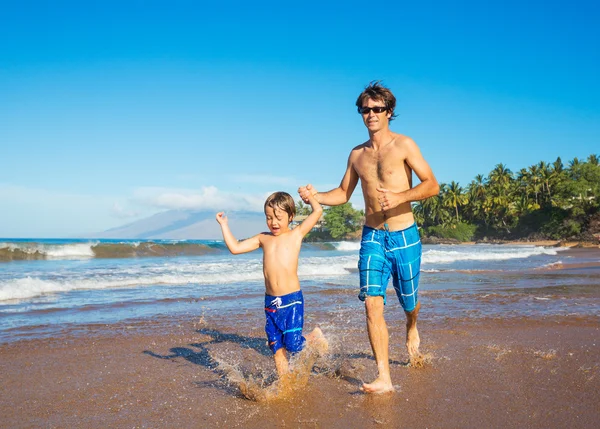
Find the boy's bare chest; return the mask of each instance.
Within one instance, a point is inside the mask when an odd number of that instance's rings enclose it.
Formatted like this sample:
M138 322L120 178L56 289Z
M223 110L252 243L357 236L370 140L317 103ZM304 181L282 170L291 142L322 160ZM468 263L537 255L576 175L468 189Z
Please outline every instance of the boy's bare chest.
M292 236L292 232L285 235L287 236L269 237L263 244L263 249L265 258L286 259L292 259L298 257L300 249L300 243Z

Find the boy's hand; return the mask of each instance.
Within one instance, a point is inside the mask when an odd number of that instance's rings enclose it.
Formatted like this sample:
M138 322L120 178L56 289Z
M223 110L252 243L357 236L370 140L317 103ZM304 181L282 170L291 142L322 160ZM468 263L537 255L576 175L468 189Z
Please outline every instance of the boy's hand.
M226 216L225 217L224 212L220 212L216 214L216 218L217 222L221 225L226 225L228 224L228 220Z
M299 188L298 191L299 194L304 203L309 203L309 197L315 195L319 192L310 184L306 184L308 185Z

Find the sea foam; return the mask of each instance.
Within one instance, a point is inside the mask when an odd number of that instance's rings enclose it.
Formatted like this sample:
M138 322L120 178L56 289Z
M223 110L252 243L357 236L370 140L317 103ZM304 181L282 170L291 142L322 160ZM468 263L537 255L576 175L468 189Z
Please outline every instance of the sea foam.
M540 255L557 255L558 249L552 248L536 247L532 246L498 247L487 246L482 248L473 246L461 246L460 250L445 250L429 249L423 251L422 260L422 264L448 264L460 261L497 261L513 259L522 259Z

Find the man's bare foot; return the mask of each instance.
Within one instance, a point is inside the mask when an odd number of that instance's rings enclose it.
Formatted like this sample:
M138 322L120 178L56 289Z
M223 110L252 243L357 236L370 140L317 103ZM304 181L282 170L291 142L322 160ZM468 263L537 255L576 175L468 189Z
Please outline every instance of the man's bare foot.
M393 385L392 385L391 381L385 381L379 378L377 378L374 382L370 383L365 383L361 386L360 390L366 393L380 394L385 393L392 392L395 390Z
M416 326L415 326L407 330L407 336L406 345L408 353L410 357L417 356L421 353L419 353L420 339L419 334Z

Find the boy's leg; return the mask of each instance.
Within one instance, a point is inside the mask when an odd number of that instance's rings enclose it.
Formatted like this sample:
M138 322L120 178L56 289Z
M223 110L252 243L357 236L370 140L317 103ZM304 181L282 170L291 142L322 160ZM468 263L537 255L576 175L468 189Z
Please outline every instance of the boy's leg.
M281 377L289 372L289 365L287 357L285 348L280 348L275 352L274 356L275 364L278 376Z
M319 354L323 354L327 352L328 348L328 342L324 335L319 327L316 327L313 331L305 336L305 338L309 347L315 347L315 348Z
M378 377L371 383L366 383L362 385L361 390L367 393L382 393L389 392L394 390L391 380L389 366L389 352L388 348L389 340L389 336L387 326L383 315L384 305L383 297L379 296L367 297L365 300L365 305L367 320L368 335L377 365L378 371Z

